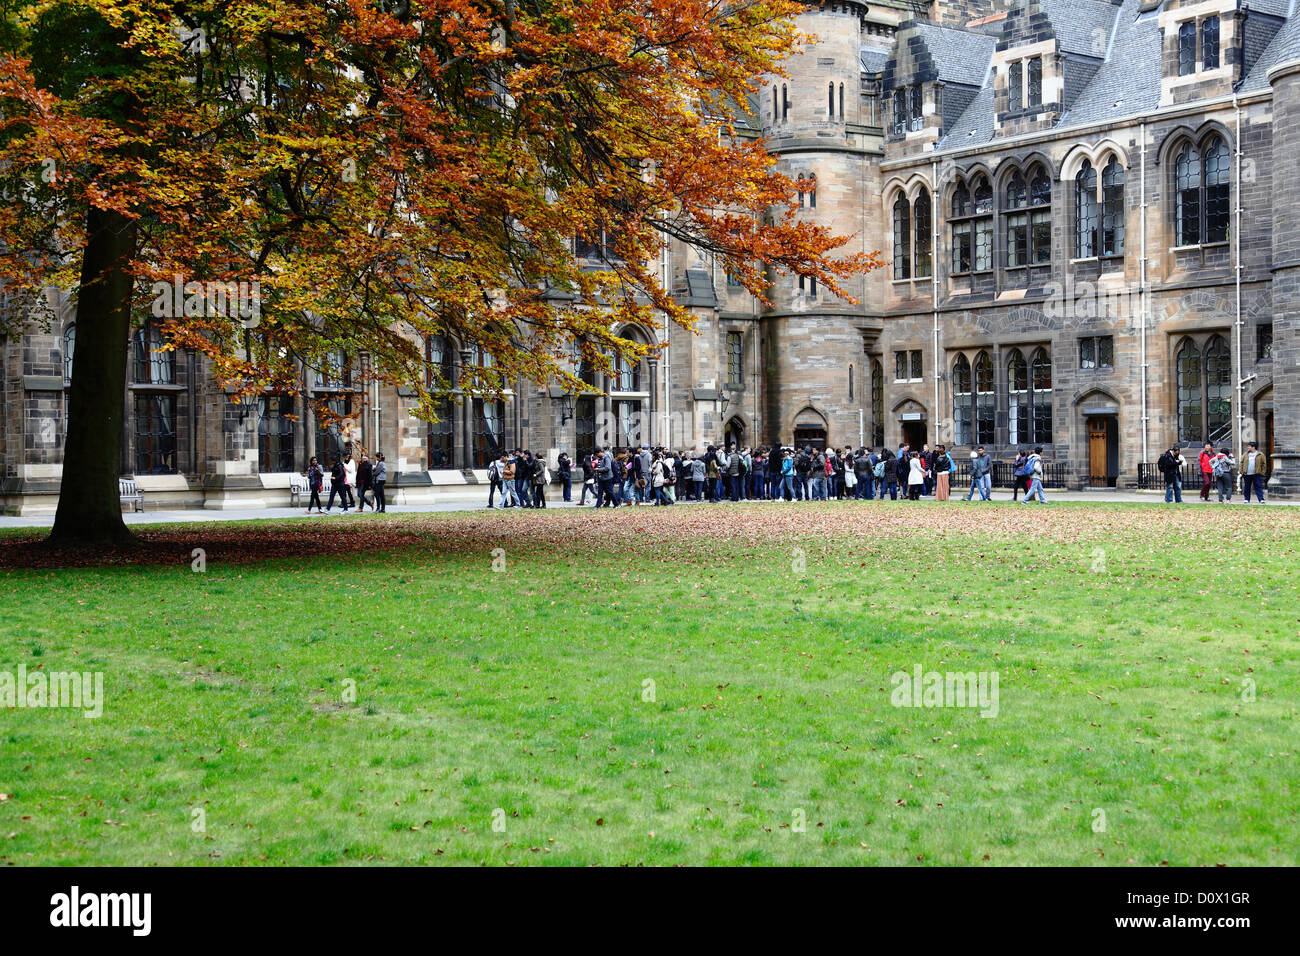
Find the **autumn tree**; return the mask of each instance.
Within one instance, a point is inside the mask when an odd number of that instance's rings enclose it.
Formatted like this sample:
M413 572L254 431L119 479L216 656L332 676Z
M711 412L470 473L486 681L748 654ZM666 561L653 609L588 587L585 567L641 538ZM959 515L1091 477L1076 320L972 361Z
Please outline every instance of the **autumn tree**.
M684 327L692 324L653 266L662 242L676 238L709 252L760 299L766 293L765 267L814 277L839 294L841 280L879 263L869 255L835 256L848 240L795 217L797 183L777 173L761 143L734 136L733 123L752 100L760 79L798 49L795 0L215 0L188 4L151 0L19 1L0 34L0 273L30 304L7 318L15 327L31 319L49 285L73 290L77 311L77 356L70 388L63 489L51 539L61 544L128 540L117 497L127 345L133 322L158 309L154 282L258 283L258 315L163 307L167 348L198 350L224 384L246 395L299 390L302 367L319 368L334 349L370 355L366 374L416 390L422 415L430 416L452 386L425 362L424 337L443 333L478 345L493 358L493 370L466 369L458 386L470 394L493 394L508 380L558 381L579 389L569 358L574 341L592 367L608 370L616 355L635 360L646 347L620 338L612 330L665 315ZM603 262L594 270L575 258L573 241L602 238Z

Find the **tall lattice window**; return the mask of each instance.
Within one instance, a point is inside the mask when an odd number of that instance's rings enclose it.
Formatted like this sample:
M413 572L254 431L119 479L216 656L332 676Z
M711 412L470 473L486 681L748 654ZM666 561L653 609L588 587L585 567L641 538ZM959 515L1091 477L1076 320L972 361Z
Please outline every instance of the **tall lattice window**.
M1028 62L1027 101L1030 108L1042 105L1042 76L1043 62L1041 57L1033 57Z
M929 191L923 188L914 203L915 232L915 275L919 278L930 277L932 273L933 249L933 232L931 199Z
M1177 428L1179 441L1194 442L1202 440L1203 432L1203 391L1201 369L1201 353L1192 340L1186 339L1176 355L1177 395Z
M1032 365L1032 384L1031 397L1033 428L1033 441L1037 443L1048 443L1052 441L1052 372L1050 356L1046 349L1040 348L1033 354Z
M1203 152L1188 142L1175 157L1174 169L1176 242L1181 246L1227 241L1229 226L1230 188L1230 154L1226 144L1219 136L1211 136L1204 144Z
M727 351L727 379L728 385L735 386L743 385L743 337L741 332L728 332L726 337Z
M911 278L911 237L910 206L905 196L900 194L893 205L894 242L894 279L899 280Z
M1097 256L1099 252L1098 234L1099 214L1097 196L1097 173L1090 162L1086 161L1076 177L1075 185L1076 205L1076 256L1080 258L1089 258Z
M1180 25L1178 32L1178 76L1185 76L1194 73L1196 69L1196 51L1197 29L1195 22L1187 22Z
M953 367L953 396L954 444L959 445L969 445L971 441L973 413L973 395L971 366L965 355L959 355Z
M1023 64L1019 61L1010 64L1008 72L1008 82L1009 110L1014 112L1023 109Z
M877 447L882 447L884 443L884 378L882 361L873 358L871 365L871 404L872 426L872 444Z
M1206 18L1201 24L1202 69L1209 70L1218 68L1220 61L1220 19L1216 16Z
M258 473L289 472L294 471L294 451L295 421L293 417L294 400L292 396L282 395L270 395L259 398L258 440Z
M173 474L177 472L176 395L169 393L137 393L134 398L135 474Z
M1102 178L1102 222L1099 251L1102 256L1120 255L1124 254L1125 234L1124 185L1125 179L1124 170L1117 158L1112 156L1103 171Z
M974 445L991 445L994 440L994 431L996 415L996 386L993 362L988 352L982 350L977 356L974 366L975 412Z

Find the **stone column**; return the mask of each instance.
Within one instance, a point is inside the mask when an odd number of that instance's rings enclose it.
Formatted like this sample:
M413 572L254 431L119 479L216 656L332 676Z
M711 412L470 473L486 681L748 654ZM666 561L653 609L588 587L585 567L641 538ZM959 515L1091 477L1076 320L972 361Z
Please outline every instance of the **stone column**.
M1293 214L1300 202L1300 168L1295 159L1300 153L1300 57L1270 70L1269 79L1273 89L1273 269L1272 287L1274 348L1273 355L1273 377L1275 450L1269 492L1291 496L1300 492L1300 218ZM1257 435L1262 448L1265 436Z

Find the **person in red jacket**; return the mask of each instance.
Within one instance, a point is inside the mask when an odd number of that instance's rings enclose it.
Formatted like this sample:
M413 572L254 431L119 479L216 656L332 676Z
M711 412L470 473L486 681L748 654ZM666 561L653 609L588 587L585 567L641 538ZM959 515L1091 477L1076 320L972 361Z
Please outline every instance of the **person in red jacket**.
M1208 502L1211 489L1214 484L1213 461L1215 454L1212 444L1207 441L1204 445L1199 457L1199 464L1202 477L1202 486L1200 494L1201 499Z

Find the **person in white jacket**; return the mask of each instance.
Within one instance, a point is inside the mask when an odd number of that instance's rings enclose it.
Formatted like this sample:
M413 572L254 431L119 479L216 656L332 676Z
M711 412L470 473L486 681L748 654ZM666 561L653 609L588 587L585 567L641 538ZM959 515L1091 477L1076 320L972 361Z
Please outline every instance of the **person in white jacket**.
M345 487L344 494L345 500L344 507L345 509L353 507L354 499L353 490L356 484L357 466L350 454L346 459L344 464L345 480Z

